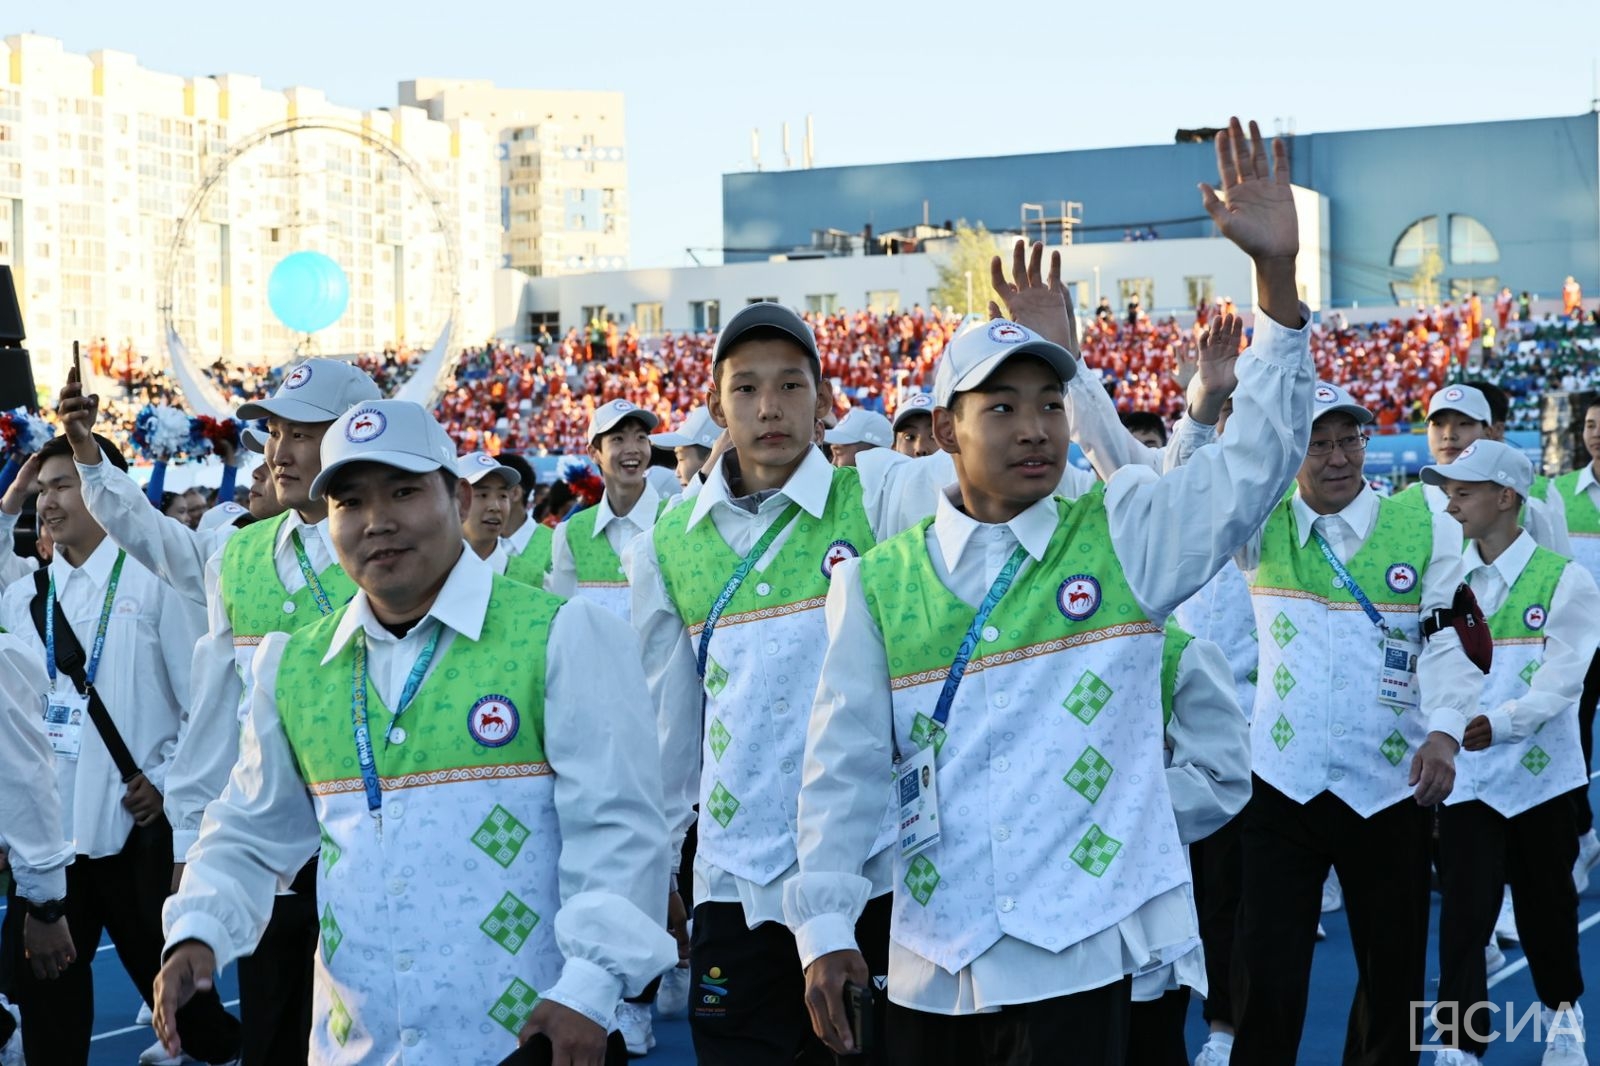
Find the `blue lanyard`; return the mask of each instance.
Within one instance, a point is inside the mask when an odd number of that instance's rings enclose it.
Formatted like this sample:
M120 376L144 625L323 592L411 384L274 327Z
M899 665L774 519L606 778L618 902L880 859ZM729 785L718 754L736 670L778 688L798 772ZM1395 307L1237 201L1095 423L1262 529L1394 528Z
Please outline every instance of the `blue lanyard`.
M369 810L376 815L381 811L382 799L368 723L367 707L368 697L365 632L359 632L355 638L352 704L352 723L360 770ZM443 629L442 624L436 622L433 631L410 671L397 704L385 733L385 747L389 744L392 733L401 716L413 700L434 657Z
M85 673L85 689L92 688L103 651L107 634L109 620L113 607L126 554L119 550L112 568L107 588L97 624L95 637ZM45 612L46 663L52 691L55 687L57 676L55 641L56 590L53 573L50 574Z
M1028 554L1026 548L1019 544L1003 566L981 603L959 646L940 693L932 719L940 728L946 723L955 696L972 654L980 638L982 630L992 611L1009 589Z
M291 539L296 558L304 579L311 592L320 615L325 616L332 614L334 608L310 562L298 530L291 530Z
M791 503L758 540L741 562L713 604L703 624L698 647L697 666L699 677L703 680L706 673L710 639L720 617L757 562L764 556L783 529L787 527L799 512L799 505Z
M1389 626L1345 566L1337 557L1328 543L1319 531L1313 531L1312 535L1323 555L1337 576L1376 627L1387 635L1389 631Z

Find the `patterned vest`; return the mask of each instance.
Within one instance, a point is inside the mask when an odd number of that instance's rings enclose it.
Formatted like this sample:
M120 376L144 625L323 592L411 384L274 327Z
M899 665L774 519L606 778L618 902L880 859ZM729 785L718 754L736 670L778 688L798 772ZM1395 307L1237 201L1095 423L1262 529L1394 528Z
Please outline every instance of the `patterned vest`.
M631 597L630 586L620 558L604 533L596 534L595 529L598 517L598 507L589 507L575 515L565 523L567 545L576 569L577 595L593 600L625 620L631 620ZM659 519L669 501L661 500L654 518Z
M1333 571L1312 538L1300 547L1291 501L1286 500L1273 511L1264 527L1260 563L1251 584L1259 647L1258 685L1252 724L1252 770L1291 799L1305 803L1326 789L1365 818L1409 795L1409 760L1426 736L1425 722L1418 711L1403 712L1376 699L1382 660L1382 635ZM1378 515L1370 536L1345 566L1387 623L1418 641L1422 581L1433 551L1431 510L1396 498L1378 500Z
M1566 512L1570 542L1574 559L1583 565L1600 582L1600 513L1589 493L1578 489L1578 480L1582 469L1555 478L1552 484L1562 497Z
M897 854L892 939L953 974L968 966L1004 935L1057 952L1117 923L1149 900L1190 880L1165 780L1162 693L1164 630L1139 609L1112 548L1101 487L1074 501L1056 500L1060 521L1042 561L1025 569L995 607L955 697L944 731L929 729L943 683L975 610L948 590L933 568L926 541L931 518L869 552L860 567L866 602L884 638L893 698L894 733L902 750L934 743L939 777L941 840L908 862Z
M704 729L698 827L699 855L716 867L760 885L769 884L796 861L795 822L807 724L828 638L823 609L834 562L866 552L876 542L864 509L857 470L835 469L822 518L801 511L791 522L765 568L753 570L723 612L711 638L704 682ZM705 618L742 560L721 537L710 516L688 529L692 500L667 509L652 532L665 587L696 648ZM887 844L894 820L886 808Z
M1477 799L1509 818L1586 783L1575 704L1518 743L1494 743L1486 750L1458 754L1456 784L1446 803L1451 804ZM1546 549L1537 547L1503 604L1487 621L1494 640L1494 662L1484 685L1480 708L1485 713L1528 693L1532 677L1541 668L1545 641L1543 630L1558 581L1569 561Z
M316 898L321 911L311 1039L313 1062L389 1062L404 1039L419 1035L418 1062L494 1062L516 1049L516 1034L539 997L560 975L562 960L553 924L560 905L557 871L561 840L554 802L554 780L544 752L544 676L549 628L562 600L496 576L480 639L453 638L401 719L406 735L402 743L385 745L383 737L391 715L369 683L368 708L375 760L384 795L381 835L367 809L351 726L354 640L325 667L322 662L344 609L294 634L284 652L275 688L280 716L323 833Z
M552 566L553 533L550 528L541 524L533 533L523 551L509 558L504 576L533 588L542 589Z

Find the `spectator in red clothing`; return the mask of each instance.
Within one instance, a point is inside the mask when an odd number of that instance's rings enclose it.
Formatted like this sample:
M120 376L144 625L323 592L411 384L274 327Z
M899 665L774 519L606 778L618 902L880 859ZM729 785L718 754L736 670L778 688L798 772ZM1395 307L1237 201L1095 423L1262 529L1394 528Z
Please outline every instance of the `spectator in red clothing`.
M1563 317L1572 318L1581 314L1582 296L1581 287L1574 277L1570 275L1566 277L1562 292L1563 300Z
M1512 311L1514 300L1512 290L1508 287L1503 287L1495 300L1495 308L1498 330L1501 334L1506 330Z

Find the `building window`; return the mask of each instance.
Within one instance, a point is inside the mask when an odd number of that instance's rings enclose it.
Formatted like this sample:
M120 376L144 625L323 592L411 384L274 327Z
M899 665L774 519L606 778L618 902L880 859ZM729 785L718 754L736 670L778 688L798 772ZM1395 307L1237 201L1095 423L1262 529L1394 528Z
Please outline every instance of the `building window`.
M1433 303L1438 299L1438 277L1441 272L1439 222L1438 216L1427 216L1410 225L1397 240L1391 255L1391 266L1398 277L1389 284L1396 304L1410 304L1414 302Z
M828 293L826 294L807 294L806 299L806 310L810 313L828 315L834 314L838 307L838 294Z
M1391 265L1398 269L1414 269L1420 265L1428 252L1437 252L1439 248L1438 216L1429 216L1414 223L1404 232L1396 243L1391 258Z
M1497 262L1499 258L1498 246L1489 230L1474 217L1452 213L1449 217L1449 259L1452 264L1476 264Z
M898 290L869 290L866 294L866 306L870 314L881 314L898 313L900 306L900 295Z
M1212 276L1186 276L1185 281L1188 302L1188 306L1192 309L1197 309L1211 304L1214 298L1214 280Z
M663 310L663 304L659 302L634 303L634 320L638 330L643 335L654 335L662 332L664 315Z
M1120 299L1124 308L1137 297L1143 310L1148 314L1154 307L1154 286L1153 279L1148 277L1119 278L1118 285Z
M714 332L720 329L720 302L716 300L706 300L690 302L691 328L696 332Z
M582 307L582 318L585 324L596 323L605 323L608 319L608 310L606 305L590 305Z
M527 313L527 339L531 341L538 337L541 328L546 329L552 338L558 338L561 334L559 319L559 312L549 311L536 311Z

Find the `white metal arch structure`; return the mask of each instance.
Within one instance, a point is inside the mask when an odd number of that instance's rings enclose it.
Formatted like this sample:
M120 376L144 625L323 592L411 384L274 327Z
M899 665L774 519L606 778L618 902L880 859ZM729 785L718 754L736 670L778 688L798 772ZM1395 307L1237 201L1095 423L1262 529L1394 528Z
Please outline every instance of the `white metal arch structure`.
M440 336L395 395L431 406L448 374L447 356L460 301L459 263L460 259L457 232L444 210L443 200L428 180L422 167L392 140L358 122L329 116L294 117L259 128L231 145L191 194L169 245L166 267L162 282L162 319L171 366L191 408L197 413L223 418L232 417L233 405L193 361L175 323L175 284L181 257L192 227L210 194L232 164L248 152L272 140L306 131L324 131L356 138L394 161L414 180L431 209L442 240L449 287L449 311Z

